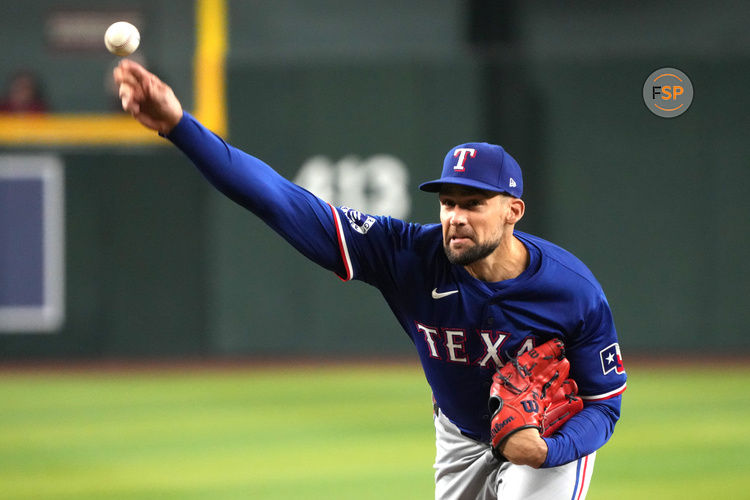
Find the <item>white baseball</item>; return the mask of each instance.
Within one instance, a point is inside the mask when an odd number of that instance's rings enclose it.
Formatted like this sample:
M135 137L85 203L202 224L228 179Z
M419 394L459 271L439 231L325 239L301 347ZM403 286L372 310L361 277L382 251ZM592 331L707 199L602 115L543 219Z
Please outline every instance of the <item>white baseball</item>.
M105 45L110 52L119 56L126 56L131 54L138 48L140 41L140 35L136 27L128 22L121 21L113 23L106 31L104 37Z

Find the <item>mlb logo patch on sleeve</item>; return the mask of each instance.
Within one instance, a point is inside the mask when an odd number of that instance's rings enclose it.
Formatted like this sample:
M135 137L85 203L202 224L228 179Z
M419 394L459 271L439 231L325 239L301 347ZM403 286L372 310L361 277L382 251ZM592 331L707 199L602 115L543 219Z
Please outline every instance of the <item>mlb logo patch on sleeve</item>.
M366 234L376 221L374 217L368 215L345 206L341 206L341 210L345 213L349 223L353 229L361 234Z
M603 372L605 375L614 370L618 374L624 373L624 368L620 348L618 343L614 343L600 351L600 356Z

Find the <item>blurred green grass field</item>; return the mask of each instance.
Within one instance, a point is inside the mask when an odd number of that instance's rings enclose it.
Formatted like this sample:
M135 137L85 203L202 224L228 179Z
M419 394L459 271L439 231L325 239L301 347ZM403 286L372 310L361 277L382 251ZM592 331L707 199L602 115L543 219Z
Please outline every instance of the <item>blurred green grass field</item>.
M0 499L352 499L412 499L433 497L432 464L434 449L430 394L419 367L415 365L355 365L213 369L86 370L0 371ZM750 369L736 365L722 370L715 366L629 366L629 387L624 401L623 416L611 441L599 452L589 499L630 499L750 498L750 432L747 427L750 406Z

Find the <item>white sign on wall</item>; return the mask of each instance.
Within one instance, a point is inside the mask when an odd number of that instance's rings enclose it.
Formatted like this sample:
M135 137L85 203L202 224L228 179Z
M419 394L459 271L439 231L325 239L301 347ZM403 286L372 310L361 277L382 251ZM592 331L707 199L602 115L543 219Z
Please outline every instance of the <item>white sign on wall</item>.
M336 162L324 156L314 156L305 161L293 181L335 206L345 205L366 213L376 215L386 215L405 220L411 212L411 197L408 190L409 175L406 165L399 159L391 155L380 154L363 159L353 155L347 156Z
M61 328L64 318L64 221L63 164L58 157L50 155L0 155L0 332L53 332Z

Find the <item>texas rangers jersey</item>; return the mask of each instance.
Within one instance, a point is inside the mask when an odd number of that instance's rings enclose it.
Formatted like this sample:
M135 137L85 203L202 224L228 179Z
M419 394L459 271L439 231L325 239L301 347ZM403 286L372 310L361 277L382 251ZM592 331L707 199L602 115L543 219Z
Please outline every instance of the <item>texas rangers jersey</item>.
M463 267L451 264L443 252L441 226L414 224L383 216L368 215L347 207L334 207L279 175L265 163L223 142L187 114L168 137L185 152L204 174L222 192L257 215L307 257L339 275L343 280L359 279L378 288L415 347L439 409L467 436L486 443L491 439L487 403L492 374L511 358L556 336L564 341L573 377L586 404L584 409L547 441L549 452L544 466L554 466L574 460L599 448L608 439L619 416L620 396L627 383L610 308L600 286L585 265L567 251L540 238L516 230L515 235L529 250L530 260L527 269L516 278L491 284L473 278Z

